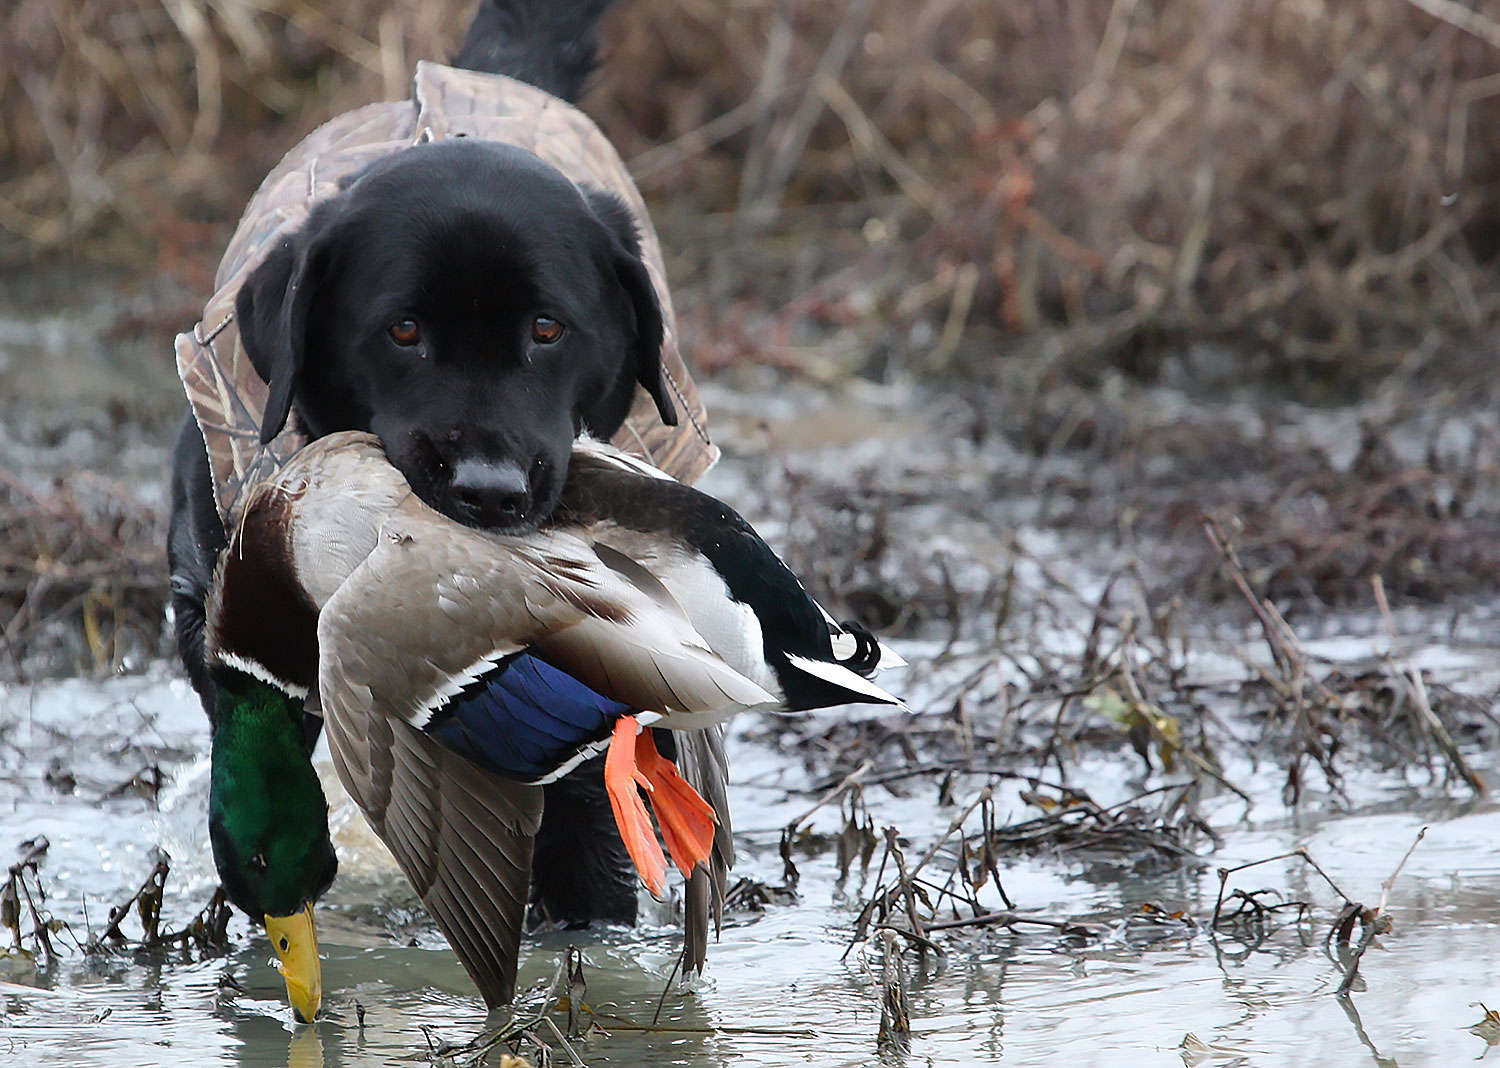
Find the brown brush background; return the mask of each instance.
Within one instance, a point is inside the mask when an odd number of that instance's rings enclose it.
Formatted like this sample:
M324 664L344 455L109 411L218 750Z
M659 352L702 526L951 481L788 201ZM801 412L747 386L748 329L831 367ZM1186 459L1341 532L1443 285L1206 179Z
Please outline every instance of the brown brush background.
M1491 338L1500 302L1494 278L1500 227L1500 23L1439 0L1374 0L1359 5L1302 0L1082 0L1053 4L1007 4L984 0L630 0L609 15L602 69L584 103L634 166L670 240L678 227L688 269L700 240L720 249L752 233L759 249L710 270L704 359L770 358L801 329L875 321L884 329L926 322L907 346L925 362L960 372L998 349L960 341L1067 336L1070 353L1147 373L1180 341L1211 340L1262 354L1254 373L1289 373L1296 384L1342 383L1392 367L1423 343L1462 353ZM269 165L321 119L371 99L402 95L415 60L450 54L472 7L373 0L14 0L0 17L0 261L11 265L59 252L205 277L239 208ZM736 338L723 310L767 313L773 325Z

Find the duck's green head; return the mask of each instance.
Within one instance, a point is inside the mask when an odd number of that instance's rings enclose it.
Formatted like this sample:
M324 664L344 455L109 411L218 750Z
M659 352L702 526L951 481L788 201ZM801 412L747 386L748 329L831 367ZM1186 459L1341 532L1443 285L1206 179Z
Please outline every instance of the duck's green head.
M299 1019L310 1021L316 1014L322 990L311 907L332 883L338 865L328 830L327 803L303 738L303 701L240 670L225 668L217 672L218 704L212 747L209 827L215 864L227 897L256 921L265 923L281 961L293 1009Z

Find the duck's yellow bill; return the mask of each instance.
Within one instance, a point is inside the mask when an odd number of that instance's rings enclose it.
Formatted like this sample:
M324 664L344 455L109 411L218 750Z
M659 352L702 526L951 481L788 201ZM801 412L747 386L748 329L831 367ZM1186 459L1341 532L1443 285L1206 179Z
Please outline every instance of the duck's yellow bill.
M298 1022L309 1023L315 1019L321 1000L321 966L312 907L310 903L299 912L283 917L265 916L266 929L278 956L294 1017Z

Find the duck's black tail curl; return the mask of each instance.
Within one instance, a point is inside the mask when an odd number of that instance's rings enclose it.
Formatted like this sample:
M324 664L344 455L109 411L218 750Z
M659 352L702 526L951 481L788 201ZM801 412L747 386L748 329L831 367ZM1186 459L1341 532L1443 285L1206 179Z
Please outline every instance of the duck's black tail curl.
M502 74L521 80L567 101L576 102L597 60L599 22L612 0L482 0L464 42L453 61L454 66L485 73Z
M855 639L856 645L855 650L846 658L836 660L837 663L863 677L868 678L873 674L881 659L881 651L878 639L864 626L852 620L840 621L840 628Z

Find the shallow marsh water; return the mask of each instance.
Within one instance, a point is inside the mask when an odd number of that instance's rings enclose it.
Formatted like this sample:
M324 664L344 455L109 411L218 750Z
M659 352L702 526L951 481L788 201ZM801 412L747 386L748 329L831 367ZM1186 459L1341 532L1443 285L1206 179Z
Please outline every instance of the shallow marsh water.
M883 1054L890 1064L1176 1064L1187 1031L1216 1046L1220 1064L1288 1065L1453 1064L1483 1055L1488 1045L1467 1030L1500 989L1500 816L1493 802L1438 796L1389 774L1359 780L1353 811L1314 801L1293 815L1280 804L1280 774L1248 776L1257 804L1226 796L1207 806L1226 843L1210 860L1226 866L1304 846L1356 897L1372 901L1422 825L1429 831L1390 892L1395 927L1365 958L1361 988L1348 1005L1333 996L1341 975L1322 948L1335 900L1300 863L1281 862L1238 885L1279 887L1319 903L1323 913L1306 927L1282 926L1257 947L1206 932L1136 933L1124 922L1146 900L1208 919L1219 884L1212 867L1157 876L1097 877L1071 861L1008 861L1004 885L1023 910L1043 918L1089 918L1110 930L1101 942L1080 949L1052 936L978 932L949 942L943 959L907 953L913 1032L908 1055ZM485 1026L483 1008L440 940L419 920L375 847L348 831L341 840L345 872L323 912L328 1014L314 1029L291 1026L268 946L237 918L233 954L197 962L169 953L85 958L74 950L38 973L13 956L0 989L0 1055L25 1065L294 1065L403 1064L428 1060L429 1043L463 1043ZM585 950L589 1003L609 1033L573 1045L588 1065L865 1065L878 1058L879 964L866 944L845 953L862 889L855 873L841 886L827 847L798 853L801 900L732 916L702 981L669 988L657 1030L649 1027L679 943L669 918L638 932L556 933L527 941L521 989L546 985L569 941ZM5 692L6 773L0 792L9 838L45 834L53 844L41 866L52 914L98 933L109 902L122 900L150 867L148 848L159 842L173 855L165 915L180 922L203 902L213 884L204 835L204 765L190 754L204 742L198 709L181 681L155 676L100 684L61 682ZM778 830L809 805L802 781L768 750L741 739L735 749L739 873L779 883ZM923 847L949 818L924 783L905 796L868 789L871 812ZM157 807L137 794L100 798L145 764L159 762L172 779ZM1103 763L1086 776L1098 799L1130 790L1115 763ZM41 781L56 754L67 754L79 784L60 796ZM813 826L837 832L835 810Z
M1486 1056L1490 1044L1468 1028L1500 1000L1500 809L1414 769L1351 772L1341 799L1312 783L1295 809L1282 803L1283 765L1242 759L1225 773L1251 795L1209 794L1201 811L1224 841L1196 866L1139 871L1060 856L1004 858L1004 887L1024 916L1093 923L1101 937L1078 941L1042 928L978 929L942 938L943 956L905 952L913 1035L906 1049L879 1046L881 959L873 943L850 944L855 919L877 876L873 870L839 880L831 841L841 828L837 805L818 812L797 848L798 900L732 913L701 980L668 983L681 937L669 909L657 906L640 930L547 933L524 943L521 1010L535 1005L571 942L586 955L587 1002L604 1030L572 1044L583 1063L603 1065L1112 1065L1183 1064L1186 1033L1206 1044L1198 1063L1272 1065L1452 1065ZM334 804L343 872L321 911L327 1014L313 1027L292 1026L268 944L239 917L231 953L204 959L167 951L86 956L62 933L60 961L42 969L15 953L0 958L0 1062L32 1065L330 1066L465 1061L436 1051L475 1038L488 1021L465 976L345 801ZM39 869L49 911L82 939L145 878L155 845L171 854L163 926L180 926L207 900L214 882L206 837L206 727L194 696L169 664L108 681L63 680L0 687L0 861L37 834L51 842ZM743 443L710 484L777 537L780 518L753 511L759 469L773 453L840 468L879 463L896 453L929 458L907 477L951 478L966 507L928 520L933 551L949 549L960 586L1007 550L998 528L1018 529L1035 556L1094 596L1102 576L1079 563L1079 544L1028 524L1038 505L1026 497L994 503L985 464L959 445L932 446L942 415L912 412L909 395L871 388L805 401L775 389L708 389L721 441ZM1386 908L1395 926L1366 953L1352 999L1333 996L1343 974L1324 944L1340 901L1300 860L1283 860L1238 874L1233 887L1270 887L1316 906L1308 923L1280 922L1256 941L1207 930L1220 884L1214 871L1305 847L1348 894L1370 905L1423 826L1427 834L1390 887ZM780 829L813 805L810 775L765 740L764 724L739 723L732 743L739 875L781 885ZM1494 616L1467 609L1459 626L1444 612L1397 612L1402 657L1451 687L1491 700L1500 676ZM60 461L24 432L9 442L27 474L112 464L148 483L160 464L160 440L111 451L108 429L59 439ZM895 826L918 854L942 834L955 812L928 776L864 790L875 827ZM1125 750L1078 755L1069 776L1105 805L1162 783ZM1307 651L1331 664L1363 665L1390 646L1378 622L1349 615L1318 620ZM922 710L942 680L924 667L942 650L949 675L983 658L985 650L971 641L901 645L914 669L884 680ZM1196 670L1233 677L1239 660L1208 640L1197 645ZM1013 783L997 785L1002 819L1034 816ZM1140 923L1147 902L1192 918L1194 925ZM50 361L85 350L59 318ZM74 402L64 373L32 389L61 405ZM0 377L24 385L27 363L13 356ZM951 791L962 802L984 782L960 777ZM1495 760L1470 753L1480 772L1494 779ZM162 770L167 785L151 797L149 768Z
M1297 812L1282 805L1280 769L1232 769L1254 804L1227 794L1206 801L1203 812L1226 840L1203 867L1149 875L1048 858L1008 859L1002 871L1008 893L1026 915L1100 923L1103 939L1080 947L1050 933L973 932L945 940L945 957L906 955L914 1033L907 1054L878 1049L880 961L870 943L849 950L851 926L874 873L840 882L825 838L797 851L799 901L732 915L702 980L667 987L679 933L663 909L640 931L552 933L527 941L521 985L535 1002L571 941L585 951L588 1002L608 1031L573 1045L585 1063L635 1065L1093 1064L1181 1064L1179 1045L1188 1031L1212 1045L1213 1062L1270 1065L1454 1064L1484 1055L1487 1043L1467 1030L1500 995L1500 815L1494 803L1434 789L1424 775L1362 774L1349 785L1350 807L1311 793ZM32 1065L319 1065L425 1063L432 1043L465 1043L485 1027L483 1005L343 800L334 804L344 871L322 912L327 1015L312 1029L291 1026L268 945L237 918L231 954L199 961L169 951L87 957L73 949L39 972L14 955L0 962L0 1057ZM204 828L206 789L202 716L185 684L167 669L101 684L70 679L2 692L0 803L8 846L41 833L52 845L40 868L51 914L97 933L109 904L124 900L150 868L149 850L158 843L172 855L164 922L182 923L205 901L213 885ZM1219 885L1214 870L1305 846L1350 896L1371 903L1422 826L1428 833L1393 885L1387 906L1396 926L1367 955L1351 1002L1333 996L1342 975L1323 945L1338 900L1301 863L1286 860L1235 878L1247 890L1269 885L1319 906L1312 923L1279 925L1259 945L1205 930ZM780 884L779 829L810 807L806 776L758 741L736 738L733 805L741 857L734 873ZM955 810L937 806L930 781L865 791L876 825L896 825L919 851L944 829ZM1139 789L1119 760L1094 760L1078 770L1097 801L1116 801ZM1162 930L1129 922L1146 901L1189 913L1199 928ZM169 778L158 804L123 784L154 764ZM64 795L45 779L63 763L77 783ZM813 819L813 830L837 834L838 811L826 810ZM1008 789L1000 811L1023 819L1026 806Z

